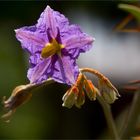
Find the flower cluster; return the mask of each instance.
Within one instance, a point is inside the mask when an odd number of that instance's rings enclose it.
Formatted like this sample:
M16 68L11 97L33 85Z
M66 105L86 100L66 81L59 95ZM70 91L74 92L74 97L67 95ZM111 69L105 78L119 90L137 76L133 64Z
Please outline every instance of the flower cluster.
M106 77L102 74L93 69L89 69L88 67L87 72L91 71L89 72L93 74L98 77L98 85L97 87L93 85L92 81L87 79L85 75L81 73L80 73L76 82L64 95L62 99L63 100L63 104L62 105L66 107L70 108L74 105L79 108L84 104L85 100L85 94L86 94L88 98L92 101L96 100L97 95L98 96L102 96L101 97L105 102L109 104L114 103L115 100L120 96L117 90ZM83 69L84 71L87 69Z

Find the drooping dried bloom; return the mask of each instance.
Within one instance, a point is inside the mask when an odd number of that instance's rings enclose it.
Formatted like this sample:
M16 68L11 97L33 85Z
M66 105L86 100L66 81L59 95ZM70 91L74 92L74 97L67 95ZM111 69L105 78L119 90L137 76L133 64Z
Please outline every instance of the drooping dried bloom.
M19 29L15 30L17 39L21 42L22 48L26 50L30 53L30 69L28 70L28 74L27 76L29 79L31 83L41 83L51 77L54 80L61 83L65 83L70 85L74 84L76 80L79 73L79 70L77 65L76 64L76 60L81 52L84 52L90 49L93 41L94 41L94 39L81 31L80 27L76 25L70 25L68 19L63 15L47 6L46 8L38 20L37 24L27 27L23 27Z

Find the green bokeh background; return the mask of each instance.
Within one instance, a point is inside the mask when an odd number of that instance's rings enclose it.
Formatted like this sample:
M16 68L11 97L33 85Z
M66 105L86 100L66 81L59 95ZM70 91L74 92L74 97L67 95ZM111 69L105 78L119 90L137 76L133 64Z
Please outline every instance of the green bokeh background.
M93 102L89 102L87 99L83 107L80 109L75 108L69 109L62 107L62 102L61 98L68 88L67 86L61 84L55 83L40 89L38 89L34 92L33 97L28 103L20 107L17 111L13 116L10 123L6 123L0 120L0 138L3 139L13 138L18 139L49 139L56 138L54 139L77 138L83 139L94 138L108 138L108 132L102 109L97 101ZM102 15L105 20L109 20L113 13L114 16L119 15L120 18L126 14L120 12L117 8L118 2L105 1L10 1L1 1L0 4L0 65L1 63L0 72L0 93L1 101L3 96L9 96L13 88L18 85L25 84L29 82L26 76L27 71L28 67L28 57L27 53L22 50L19 43L15 37L14 29L27 25L31 25L35 24L41 12L45 9L46 5L50 5L54 9L62 13L67 16L69 10L73 8L80 7L87 10L91 16L93 11L100 16ZM127 104L130 99L131 101L131 96L127 95L126 99L126 103L124 103L124 99L123 97L113 105L113 109L114 117L117 117L117 115ZM3 110L1 105L1 116ZM118 108L122 105L124 106L120 109Z

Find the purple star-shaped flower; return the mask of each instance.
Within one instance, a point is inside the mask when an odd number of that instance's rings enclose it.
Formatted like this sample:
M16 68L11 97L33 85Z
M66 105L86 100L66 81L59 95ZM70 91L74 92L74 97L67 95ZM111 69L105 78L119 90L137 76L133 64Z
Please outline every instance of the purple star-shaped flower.
M61 83L65 83L70 85L74 84L76 80L79 73L79 70L77 65L76 64L76 60L81 52L84 52L90 49L93 41L94 41L94 39L81 31L81 29L76 25L69 25L69 22L67 18L63 15L47 6L46 8L39 18L37 23L33 26L25 27L15 30L17 39L21 42L22 48L26 50L30 53L30 61L29 61L31 66L28 71L27 77L28 77L31 83L40 83L50 78L54 79L56 81Z

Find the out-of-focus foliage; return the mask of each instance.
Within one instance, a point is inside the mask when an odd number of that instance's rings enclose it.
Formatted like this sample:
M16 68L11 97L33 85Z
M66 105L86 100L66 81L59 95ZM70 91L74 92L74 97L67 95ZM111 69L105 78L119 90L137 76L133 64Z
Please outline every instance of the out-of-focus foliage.
M119 6L119 8L124 10L130 13L136 18L139 23L140 21L140 7L128 4L119 4L118 8Z
M131 82L130 81L128 85L129 86L123 87L129 91L132 91L134 95L133 98L133 99L130 105L128 113L127 113L125 118L126 118L124 122L124 126L122 128L120 132L120 135L122 139L125 138L130 138L130 137L135 140L139 140L140 139L139 134L140 131L139 126L139 122L138 122L140 115L139 107L140 99L140 88L138 84L140 84L140 80L135 80ZM138 2L134 5L126 4L119 4L118 7L123 10L129 13L128 16L123 19L116 27L116 28L118 31L129 32L140 32L140 6ZM135 27L125 29L127 28L125 28L128 24L129 23L133 21L133 19L136 19L137 23L137 26Z
M131 4L119 4L118 7L119 8L127 12L128 14L127 16L122 19L122 21L117 24L115 28L116 31L127 32L140 32L140 9L138 1L137 3L133 3L133 5ZM136 21L135 26L132 24L134 20Z

